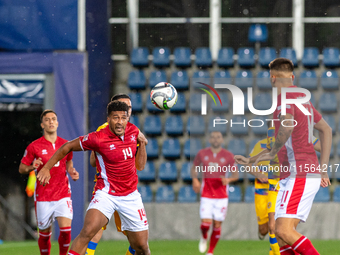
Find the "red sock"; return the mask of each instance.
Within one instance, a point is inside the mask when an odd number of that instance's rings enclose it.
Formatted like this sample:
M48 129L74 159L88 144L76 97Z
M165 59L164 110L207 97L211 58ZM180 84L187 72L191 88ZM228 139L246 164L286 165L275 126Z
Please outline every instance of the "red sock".
M58 239L59 247L59 255L67 255L67 253L71 240L71 227L63 227L65 228L60 228L60 234Z
M200 227L202 234L203 238L206 239L207 239L208 236L207 236L211 223L212 222L202 222Z
M211 236L210 241L209 248L207 253L213 253L214 250L218 241L219 241L221 233L221 227L217 228L214 228L212 233Z
M280 247L280 254L283 255L293 255L297 254L295 252L290 245L287 245Z
M320 255L314 247L311 242L307 237L303 236L301 236L292 246L292 247L298 254L307 255Z
M80 255L80 254L71 250L70 250L68 254L69 255Z
M38 247L39 245L40 253L42 255L50 255L51 245L50 237L51 237L52 232L48 233L45 233L39 232Z

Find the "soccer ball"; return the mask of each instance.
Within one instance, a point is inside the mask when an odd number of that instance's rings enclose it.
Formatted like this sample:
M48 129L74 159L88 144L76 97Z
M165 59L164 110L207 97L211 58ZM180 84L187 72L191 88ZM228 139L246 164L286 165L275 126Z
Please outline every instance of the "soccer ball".
M151 90L150 97L151 102L158 108L162 110L166 110L171 108L176 104L178 96L177 92L175 88L172 84L165 82L160 82Z

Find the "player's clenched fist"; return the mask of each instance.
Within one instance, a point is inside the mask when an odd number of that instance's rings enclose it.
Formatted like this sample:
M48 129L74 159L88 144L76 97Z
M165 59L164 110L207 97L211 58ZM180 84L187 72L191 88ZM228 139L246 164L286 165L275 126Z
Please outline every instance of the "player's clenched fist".
M40 158L34 160L32 166L33 164L33 168L35 169L39 168L40 165L43 165L42 158L38 157Z
M237 163L243 165L245 165L249 164L249 158L247 158L241 155L236 155L235 154L234 159L236 162Z
M144 143L146 146L148 143L148 141L144 135L140 130L137 138L139 144Z
M44 167L39 171L39 173L37 175L37 179L40 183L41 185L46 186L44 185L49 184L49 181L51 177L49 169L48 169Z
M68 169L68 172L73 181L75 181L79 179L79 174L76 170L76 169L72 167L73 168Z

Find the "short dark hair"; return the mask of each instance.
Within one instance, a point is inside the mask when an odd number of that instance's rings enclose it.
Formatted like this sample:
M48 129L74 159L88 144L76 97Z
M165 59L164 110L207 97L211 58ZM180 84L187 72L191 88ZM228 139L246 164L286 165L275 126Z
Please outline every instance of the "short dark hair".
M107 105L107 116L108 116L112 113L110 112L117 111L124 111L128 113L129 108L127 104L123 102L116 100L112 101Z
M269 63L269 69L272 70L286 72L293 72L294 68L294 65L291 60L290 60L286 58L277 58L275 59Z
M113 101L121 99L127 99L131 100L131 97L130 99L129 95L122 93L118 93L120 94L114 94L116 95L112 96L111 101Z
M44 116L49 113L54 113L57 117L57 115L54 111L50 109L45 109L47 110L44 110L40 116L40 121L42 122Z

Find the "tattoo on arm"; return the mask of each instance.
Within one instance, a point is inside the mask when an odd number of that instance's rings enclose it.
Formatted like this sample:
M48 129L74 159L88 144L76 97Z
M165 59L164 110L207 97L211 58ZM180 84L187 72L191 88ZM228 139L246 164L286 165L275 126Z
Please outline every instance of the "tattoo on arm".
M291 128L294 124L293 119L289 118L288 119L286 115L281 115L280 118L280 122L285 121L285 125L291 127L286 127L281 124L281 125L279 128L279 130L272 149L270 153L272 155L276 155L280 150L289 138L291 134L293 129Z

